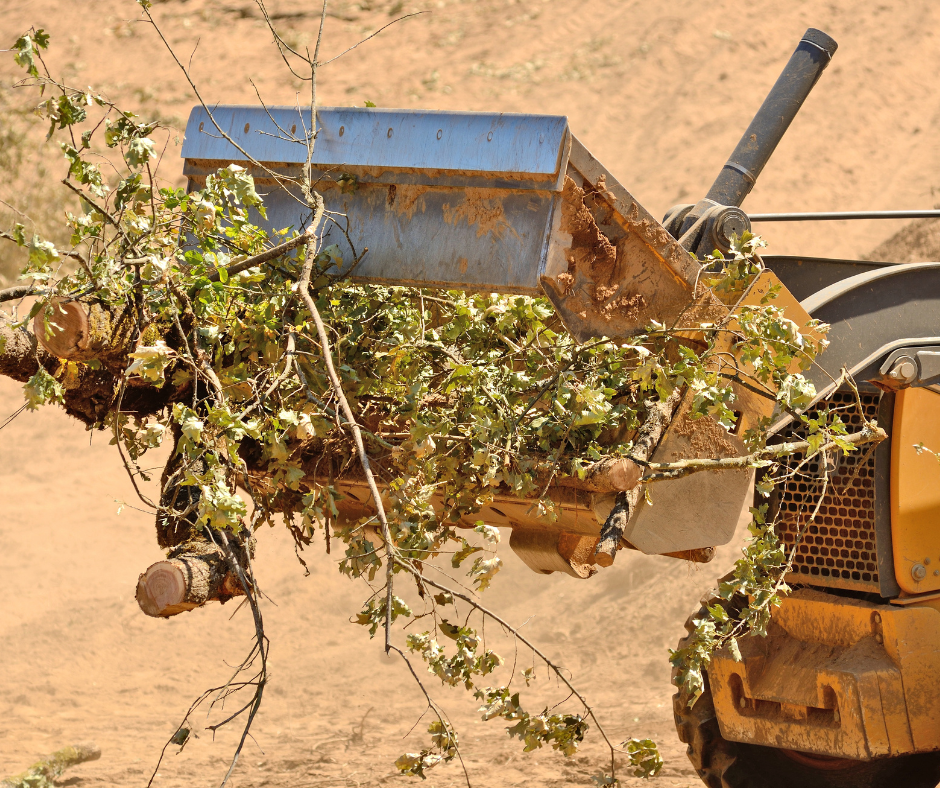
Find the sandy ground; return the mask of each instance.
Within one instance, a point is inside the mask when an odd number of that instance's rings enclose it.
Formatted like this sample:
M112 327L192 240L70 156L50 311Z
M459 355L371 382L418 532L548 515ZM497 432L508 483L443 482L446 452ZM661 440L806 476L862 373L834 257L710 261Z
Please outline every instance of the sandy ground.
M145 785L161 748L190 702L204 689L222 683L248 647L252 626L244 608L230 621L235 605L214 605L164 622L141 615L132 594L138 573L161 556L154 542L151 516L127 507L118 515L119 500L133 505L134 497L114 450L101 433L91 436L59 411L25 413L4 429L0 493L6 505L0 529L0 593L6 601L0 631L0 774L9 773L68 742L92 739L103 748L102 760L70 770L71 785ZM272 642L271 686L234 784L243 786L372 785L410 780L396 776L392 763L401 752L422 746L422 732L403 740L425 709L420 693L402 664L387 660L364 629L347 621L359 608L364 588L341 576L320 545L306 553L312 574L305 578L285 531L261 532L257 573L273 602L264 606L266 629ZM668 763L659 786L693 786L696 782L672 728L667 648L681 636L683 619L734 553L728 546L713 564L699 568L673 559L622 554L613 569L590 581L534 575L506 549L506 567L488 596L490 605L512 622L525 624L528 636L571 671L615 740L646 734L661 742ZM428 675L427 685L464 733L464 756L475 785L588 784L604 763L596 737L571 761L548 751L525 757L499 721L478 722L473 701L461 691L443 689ZM208 733L163 763L156 786L213 785L220 780L233 745L234 728L212 741ZM455 764L431 774L428 785L460 785L463 777ZM0 386L0 412L11 412L20 400L16 385ZM565 693L553 686L548 696L561 700ZM520 653L522 667L532 659Z
M320 87L322 103L537 112L567 114L576 133L654 214L703 195L807 25L826 29L840 42L840 50L766 170L746 207L752 211L932 207L940 173L938 4L926 0L861 5L851 2L660 2L656 0L368 2L332 2L325 49L331 56L401 13L425 10L323 70ZM104 757L68 772L68 786L145 786L164 741L199 692L222 681L247 648L252 631L245 611L217 605L167 621L148 620L138 610L132 593L139 572L158 558L150 515L117 504L134 498L112 446L52 410L21 416L0 432L0 493L5 504L0 530L0 776L17 771L37 757L72 741L95 740ZM233 785L281 787L405 784L391 764L400 752L420 746L423 736L403 740L425 707L404 666L388 662L361 628L347 624L363 595L319 548L307 551L312 573L305 578L284 533L262 533L257 572L274 603L264 607L272 648L272 683ZM673 733L667 653L700 595L734 561L734 542L705 568L655 556L621 555L614 568L589 581L533 575L506 549L505 566L489 602L569 668L616 740L646 734L660 741L667 765L656 785L693 787L699 784ZM35 23L54 35L49 64L77 84L92 84L150 116L163 116L182 129L195 97L130 0L8 0L0 3L0 45ZM300 84L285 74L250 0L172 0L153 7L170 40L188 60L198 40L192 70L208 101L255 102L250 75L268 103L293 104ZM474 785L587 784L603 763L596 736L573 761L545 751L525 757L498 722L479 723L468 697L428 684L463 732L464 754ZM852 256L865 254L899 231L901 223L766 226L772 252ZM228 729L213 741L207 733L161 766L157 786L212 786L223 776L236 732ZM317 3L269 0L294 45L312 44ZM458 785L464 779L457 765L432 772L428 786ZM16 385L0 382L0 416L21 403ZM11 81L17 73L4 58L0 77ZM172 147L164 173L179 174Z

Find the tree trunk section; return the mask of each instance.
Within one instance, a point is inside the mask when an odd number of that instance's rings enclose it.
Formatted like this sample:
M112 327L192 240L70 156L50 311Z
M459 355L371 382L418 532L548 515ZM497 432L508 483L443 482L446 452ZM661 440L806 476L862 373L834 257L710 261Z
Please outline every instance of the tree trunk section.
M641 466L628 458L606 458L588 467L583 480L576 477L560 477L557 482L562 486L572 487L598 493L618 492L631 490L638 484L643 472Z
M212 543L206 542L188 546L199 552L183 552L152 565L139 577L136 594L138 605L145 614L152 617L169 617L200 607L211 601L223 602L244 592L236 575L230 571L226 560Z

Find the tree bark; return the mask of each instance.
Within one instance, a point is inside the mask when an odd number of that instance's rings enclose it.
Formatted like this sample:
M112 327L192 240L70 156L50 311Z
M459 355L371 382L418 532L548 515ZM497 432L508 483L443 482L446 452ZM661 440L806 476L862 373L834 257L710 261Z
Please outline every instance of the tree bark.
M16 329L7 317L0 317L0 374L20 382L27 382L38 370L40 365L49 370L54 370L58 364L57 359L40 346L34 334L24 328Z

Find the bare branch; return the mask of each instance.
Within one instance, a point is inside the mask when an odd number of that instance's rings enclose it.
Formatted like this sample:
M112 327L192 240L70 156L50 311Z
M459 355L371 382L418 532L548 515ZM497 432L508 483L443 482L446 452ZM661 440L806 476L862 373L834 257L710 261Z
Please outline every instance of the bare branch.
M260 134L282 139L286 141L302 144L300 140L280 126L277 121L268 109L267 105L262 98L259 89L253 80L249 78L249 81L252 86L261 105L269 119L283 136L271 135L264 132Z
M267 679L267 642L259 605L255 593L255 584L249 580L225 532L217 532L231 567L237 574L250 606L255 626L256 636L256 647L261 659L261 665L254 694L248 706L250 710L240 740L220 788L224 788L233 772L250 731L255 716L260 706ZM212 539L212 532L206 528L208 534ZM243 663L239 670L245 667L247 663ZM248 659L253 659L251 654Z
M313 57L310 61L308 51L308 61L311 65L310 121L311 127L308 133L307 144L307 154L304 172L304 183L303 187L304 195L312 208L315 202L312 192L312 159L315 143L318 133L318 123L316 109L316 95L317 59L320 49L327 11L328 0L323 0L320 24ZM319 197L315 199L322 201Z
M293 179L286 178L255 159L225 131L221 127L215 119L214 115L202 97L196 85L190 76L189 72L183 65L170 45L162 31L153 18L148 9L144 8L143 12L160 37L168 51L186 78L201 105L208 115L210 120L220 135L245 157L250 163L261 169L274 179L279 184L284 186L290 183Z
M389 27L399 22L409 18L428 13L430 11L420 11L407 14L393 20L358 42L341 53L322 63L316 62L316 66L324 66L335 61L364 43L378 35ZM316 54L314 59L316 60Z
M311 65L310 60L288 44L280 35L274 26L271 18L264 4L263 0L256 0L256 3L259 7L263 15L265 21L275 40L279 52L286 66L295 77L303 81L308 81L310 78L297 73L284 53L285 49L305 62Z

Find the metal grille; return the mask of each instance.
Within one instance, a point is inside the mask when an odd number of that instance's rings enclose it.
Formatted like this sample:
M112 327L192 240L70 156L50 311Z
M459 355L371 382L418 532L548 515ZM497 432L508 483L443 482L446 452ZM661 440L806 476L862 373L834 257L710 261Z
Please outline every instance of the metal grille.
M877 553L875 493L875 453L863 449L838 456L838 467L830 476L829 487L813 523L808 524L822 491L821 457L814 458L803 466L799 473L790 478L779 492L779 531L789 551L799 541L791 575L793 581L828 587L878 592L880 588ZM849 432L861 430L863 423L852 392L836 392L828 403L831 409L837 409ZM879 394L862 393L861 399L867 420L877 418L879 407ZM806 427L802 425L792 430L790 439L805 439ZM801 454L787 458L787 468L792 472L802 458Z

